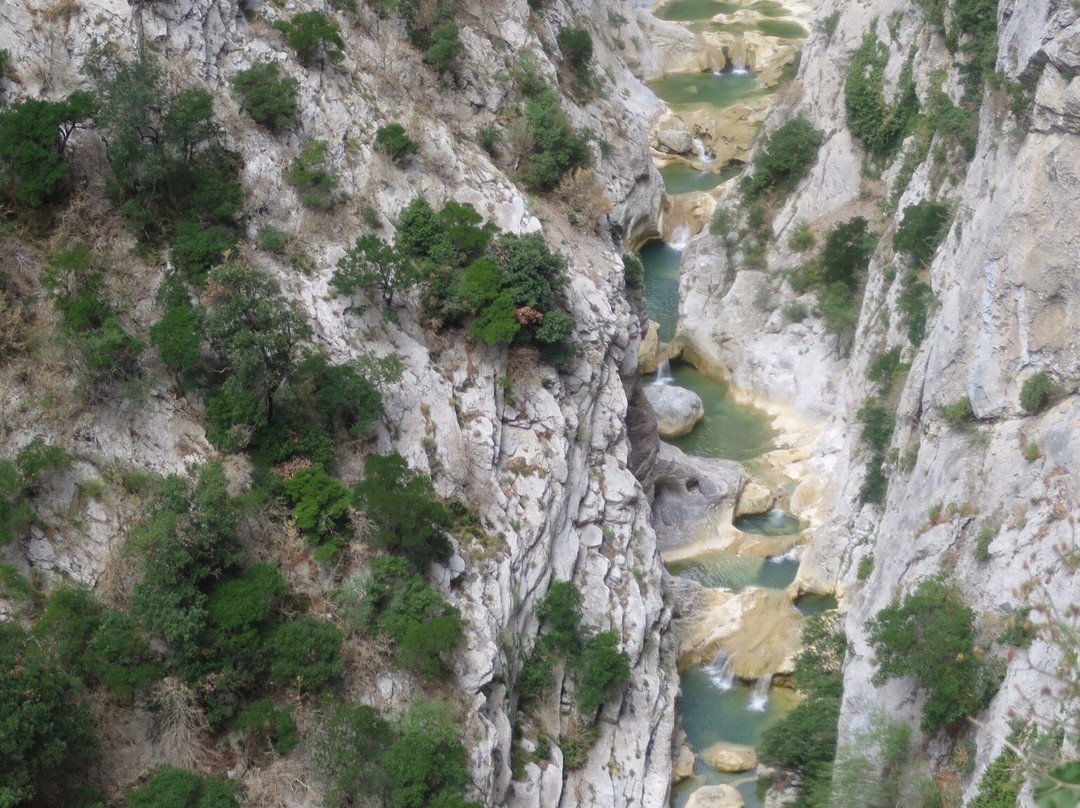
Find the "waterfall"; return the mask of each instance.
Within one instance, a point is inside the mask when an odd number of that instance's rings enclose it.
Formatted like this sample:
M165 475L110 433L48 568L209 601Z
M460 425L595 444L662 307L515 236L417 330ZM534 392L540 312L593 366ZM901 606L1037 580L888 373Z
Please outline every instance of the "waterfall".
M693 139L693 152L698 161L707 163L712 162L715 158L715 156L705 148L704 143L701 138L695 137Z
M665 356L658 360L657 372L654 384L661 385L667 385L673 383L673 377L671 372L669 359Z
M714 686L722 692L727 692L733 689L735 682L735 676L731 660L723 650L718 650L713 660L703 671Z
M732 73L736 75L743 75L747 74L746 56L744 43L739 41L732 48L732 52L730 56L732 67Z
M771 685L772 674L765 674L757 680L755 687L751 695L747 710L755 712L764 712L767 706L769 689Z
M679 252L683 251L689 243L691 238L691 232L689 226L685 225L678 225L673 231L668 245L673 249Z

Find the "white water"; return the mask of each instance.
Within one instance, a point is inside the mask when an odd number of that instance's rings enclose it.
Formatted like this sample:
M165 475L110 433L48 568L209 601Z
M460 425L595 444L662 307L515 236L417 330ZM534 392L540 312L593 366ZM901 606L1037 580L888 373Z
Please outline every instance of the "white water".
M746 66L745 57L745 53L736 53L732 59L732 73L735 75L744 75L748 73Z
M748 705L747 710L755 712L765 712L768 702L768 695L771 684L772 674L766 674L758 679Z
M735 675L731 660L723 650L719 650L711 663L703 668L703 671L712 684L721 692L728 692L733 689L735 682Z
M665 357L658 360L658 364L656 377L653 383L657 385L668 385L674 382L668 358Z
M780 564L786 562L798 561L795 547L793 547L783 554L775 556L769 556L767 560L771 563Z
M671 248L679 252L683 252L690 242L691 236L690 228L686 225L678 225L674 230L668 243Z
M699 162L710 163L716 158L711 152L707 151L702 140L697 137L693 137L693 151L695 156Z

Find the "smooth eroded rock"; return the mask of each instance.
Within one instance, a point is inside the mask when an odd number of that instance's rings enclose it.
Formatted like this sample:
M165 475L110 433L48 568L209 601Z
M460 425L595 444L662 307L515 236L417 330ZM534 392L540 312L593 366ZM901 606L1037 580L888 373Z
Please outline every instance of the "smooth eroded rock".
M643 374L657 373L660 342L659 341L659 324L655 321L650 320L647 330L640 345L638 357L638 373Z
M704 760L715 769L721 772L736 773L746 771L753 768L757 765L756 753L753 747L734 743L718 742L701 753Z
M662 129L656 132L657 145L660 150L675 154L687 154L693 151L693 137L687 129Z
M737 790L732 785L722 784L711 786L704 786L694 791L686 804L686 808L743 808L744 800Z
M773 506L776 496L772 490L761 484L751 480L743 488L738 497L734 511L734 517L767 513Z
M673 385L651 385L644 388L644 392L657 417L659 434L663 437L678 437L688 434L704 416L703 404L701 398L691 390Z

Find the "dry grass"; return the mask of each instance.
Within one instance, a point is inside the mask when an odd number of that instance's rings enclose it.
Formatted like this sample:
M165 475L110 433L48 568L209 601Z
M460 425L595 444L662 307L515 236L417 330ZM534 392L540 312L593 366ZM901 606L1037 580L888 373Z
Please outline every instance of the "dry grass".
M169 676L154 686L150 695L157 710L155 721L157 740L163 755L175 766L200 771L207 769L208 760L205 748L208 726L207 720L200 707L195 691L175 677Z
M613 205L603 184L591 169L577 168L563 178L556 189L556 195L565 202L568 209L573 214L572 221L576 218L577 222L588 228L594 228L602 218L612 211Z

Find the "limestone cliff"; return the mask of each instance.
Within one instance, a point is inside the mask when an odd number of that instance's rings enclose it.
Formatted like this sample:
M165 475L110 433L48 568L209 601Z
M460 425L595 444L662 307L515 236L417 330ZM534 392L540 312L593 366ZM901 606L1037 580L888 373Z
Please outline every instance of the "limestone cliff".
M996 75L975 106L979 133L969 161L940 134L905 167L919 135L911 135L896 156L874 162L850 133L845 114L844 76L867 30L887 45L886 96L893 99L908 54L923 111L938 91L961 103L961 55L926 15L927 4L890 0L822 4L818 27L806 42L798 77L770 114L767 131L800 114L825 134L815 165L776 211L765 265L748 269L720 235L705 233L689 247L683 266L681 327L684 341L698 361L724 364L740 386L757 390L827 421L811 465L821 482L819 514L828 513L804 559L797 581L804 589L842 592L849 643L840 739L849 743L875 710L917 721L921 702L913 681L895 680L881 688L869 683L874 667L864 623L878 611L935 573L948 572L982 621L984 651L1009 658L1002 688L974 729L975 769L959 776L965 801L973 796L985 767L1003 748L1009 713L1045 718L1058 710L1056 691L1040 691L1056 668L1061 650L1038 638L1026 653L1008 653L995 642L1002 623L1026 604L1047 603L1060 612L1076 601L1080 586L1074 563L1078 417L1074 381L1080 360L1075 332L1080 293L1072 263L1080 233L1077 224L1080 154L1077 123L1078 11L1072 2L998 2ZM813 310L814 300L797 292L787 278L807 260L790 246L795 226L806 222L818 236L855 215L866 216L877 236L851 350L843 350L815 316L793 323L780 310L797 299ZM908 258L894 249L891 238L906 207L927 199L946 201L955 214L925 276L934 294L922 345L909 343L899 302ZM896 419L887 497L881 505L862 504L860 494L870 453L859 440L858 409L876 392L866 373L873 358L896 346L910 369L895 395ZM1028 415L1018 402L1022 384L1040 370L1064 387L1063 399L1039 415ZM973 417L965 427L945 419L940 408L964 398L970 401ZM945 745L931 745L928 756L937 767L951 766ZM872 554L872 573L858 581L859 561ZM766 311L753 305L760 287L772 298ZM993 539L977 553L977 535L986 526ZM1034 595L1023 587L1038 581Z
M377 428L376 449L401 452L414 468L430 473L440 494L461 497L477 508L491 538L490 546L459 544L465 573L451 588L448 570L440 583L466 619L466 647L447 686L452 699L465 706L464 730L476 794L486 805L545 806L660 806L668 794L676 680L649 505L631 467L627 396L635 395L638 314L626 298L619 242L608 233L569 225L560 206L526 196L477 144L477 131L494 122L509 91L507 74L525 48L537 54L540 71L554 82L559 27L573 22L592 29L602 90L589 103L565 105L574 123L594 132L595 169L615 207L610 219L629 243L655 229L662 194L645 129L657 103L626 67L651 57L633 44L639 41L637 10L625 3L548 3L542 14L531 12L524 0L467 5L458 16L464 50L453 73L440 78L406 41L400 20L381 19L364 7L355 16L341 14L346 53L343 63L306 69L295 61L270 24L323 3L264 4L231 0L83 1L50 10L31 0L2 3L0 41L13 60L0 88L10 97L59 97L87 83L79 68L94 38L114 42L123 53L149 47L163 66L171 86L207 88L214 95L216 115L241 155L252 233L260 223L292 232L309 268L302 273L269 253L249 256L303 304L317 341L336 360L397 353L405 368L400 382L383 389L386 416ZM392 228L400 209L418 193L439 205L449 199L472 203L487 220L514 233L542 230L551 247L570 258L569 301L577 321L578 353L563 374L535 359L468 341L462 335L434 337L417 323L418 299L409 299L396 323L383 323L374 305L365 314L328 289L335 263L358 233L361 207L370 206ZM0 417L13 450L38 433L86 458L73 471L66 490L47 496L51 509L27 546L11 546L4 552L21 566L100 585L133 516L119 492L78 493L113 461L166 474L214 455L199 422L202 403L176 396L160 368L135 405L41 409L36 403L41 379L5 372ZM587 624L616 630L633 672L623 696L602 708L598 738L573 771L558 750L544 764L529 763L515 780L510 767L514 708L506 684L516 675L537 631L536 604L553 580L573 578L582 586ZM302 136L327 142L347 198L332 214L303 209L281 172L301 147L301 132L272 137L239 111L228 81L239 70L268 58L299 82ZM153 293L164 268L153 261L130 256L131 242L111 251L130 265L125 291L135 297L125 317L137 334L155 320ZM78 170L87 201L70 215L93 226L105 218L99 197L104 167L93 132L78 133ZM406 168L396 166L372 147L376 128L400 120L422 146ZM392 677L360 682L356 695L385 708L401 706L410 688ZM559 685L532 728L556 738L571 715ZM286 790L285 804L318 805L317 789ZM649 446L637 446L633 470L648 476ZM356 475L356 460L347 450L336 458L346 475Z

